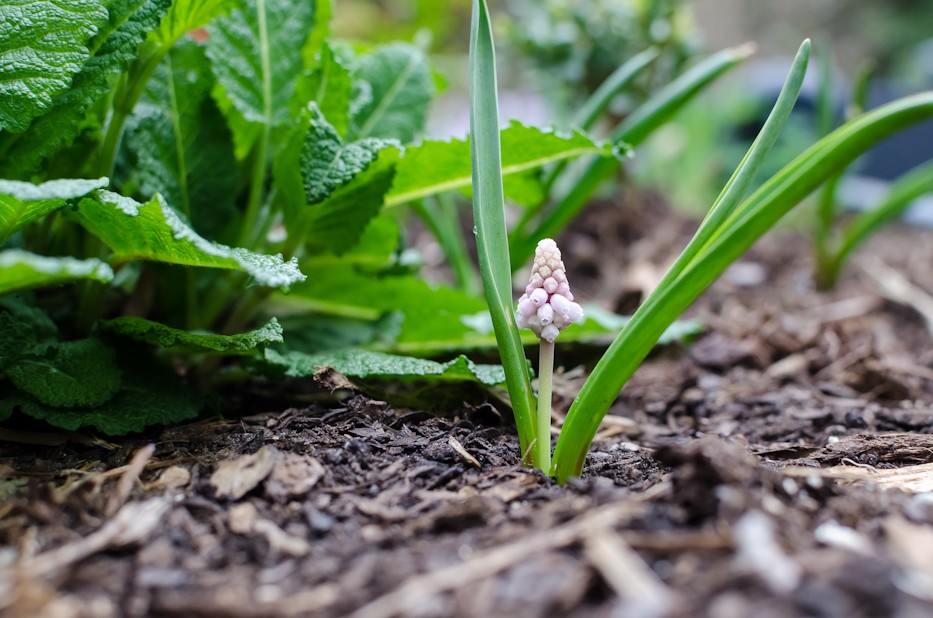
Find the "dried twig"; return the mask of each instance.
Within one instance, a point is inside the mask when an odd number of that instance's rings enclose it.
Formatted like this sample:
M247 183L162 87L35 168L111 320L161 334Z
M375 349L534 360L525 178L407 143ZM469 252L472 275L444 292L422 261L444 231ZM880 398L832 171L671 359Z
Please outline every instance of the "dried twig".
M116 513L118 509L125 504L133 487L139 479L143 471L155 452L155 444L148 444L137 451L127 466L125 471L120 478L107 503L105 514L109 517Z
M642 614L657 615L665 615L677 604L677 597L658 577L620 535L610 527L592 530L585 540L585 552L588 559L622 600L638 608Z
M19 561L12 567L0 569L0 591L4 584L19 576L45 577L68 568L73 564L105 549L135 544L148 537L161 522L171 507L171 500L163 496L125 505L97 531L79 540Z

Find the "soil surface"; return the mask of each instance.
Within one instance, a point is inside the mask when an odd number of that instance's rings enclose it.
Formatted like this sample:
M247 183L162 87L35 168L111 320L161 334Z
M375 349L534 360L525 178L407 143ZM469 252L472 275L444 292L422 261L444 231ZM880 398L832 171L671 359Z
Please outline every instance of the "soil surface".
M512 616L911 617L933 616L933 345L923 313L933 291L933 233L891 226L869 242L850 266L838 290L827 295L811 289L808 241L787 229L771 234L707 292L688 314L702 320L707 331L690 346L661 349L635 374L608 415L582 477L563 486L519 465L517 437L491 405L464 406L445 419L391 406L356 392L339 403L282 409L269 403L242 416L170 428L114 443L85 435L41 435L46 445L4 442L0 451L0 613L4 616L302 616L375 618L397 616ZM579 297L618 311L631 311L685 242L694 225L645 196L623 208L596 203L560 241L565 254L578 256L572 279ZM595 357L558 347L558 364L578 361L557 377L556 408L565 410Z

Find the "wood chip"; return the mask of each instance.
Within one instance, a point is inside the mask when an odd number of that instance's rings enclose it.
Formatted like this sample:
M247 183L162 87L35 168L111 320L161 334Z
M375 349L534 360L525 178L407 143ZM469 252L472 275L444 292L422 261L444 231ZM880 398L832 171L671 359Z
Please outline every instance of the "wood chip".
M839 465L821 469L802 467L791 467L783 468L782 472L789 475L801 477L814 476L832 479L842 483L872 482L885 489L897 489L909 493L933 492L933 463L890 469L875 469L851 465Z
M467 451L459 441L452 434L448 439L448 443L457 454L468 463L478 469L482 467L479 461Z
M265 538L272 550L294 557L302 557L308 554L311 548L307 541L303 538L288 534L271 520L260 517L254 505L248 501L234 506L229 510L228 525L231 532L241 535L256 534Z
M904 571L903 576L899 578L899 585L910 593L920 598L933 601L933 531L929 526L913 524L900 517L891 517L884 524L884 531L893 554Z

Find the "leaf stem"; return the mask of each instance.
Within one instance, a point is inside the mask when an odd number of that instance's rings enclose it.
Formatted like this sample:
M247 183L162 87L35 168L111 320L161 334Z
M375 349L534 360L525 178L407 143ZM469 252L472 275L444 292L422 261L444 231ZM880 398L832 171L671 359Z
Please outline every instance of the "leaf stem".
M268 29L266 15L265 0L257 0L257 12L259 35L259 51L262 74L263 120L261 134L255 150L250 190L246 212L240 233L238 245L243 247L252 248L262 235L257 237L258 224L264 196L267 172L267 158L273 120L272 99L271 66L269 51Z
M551 438L552 382L554 362L555 343L542 339L540 343L539 356L539 379L538 392L536 444L537 454L536 461L538 468L546 474L551 475Z
M142 52L132 67L128 76L115 95L111 113L104 139L100 148L95 171L96 175L112 177L117 153L126 121L138 102L149 80L168 49L161 46L149 48Z
M458 218L457 206L451 194L438 194L434 200L428 198L415 205L415 210L426 224L440 245L454 274L458 287L472 295L480 295L482 291L482 284L466 246Z

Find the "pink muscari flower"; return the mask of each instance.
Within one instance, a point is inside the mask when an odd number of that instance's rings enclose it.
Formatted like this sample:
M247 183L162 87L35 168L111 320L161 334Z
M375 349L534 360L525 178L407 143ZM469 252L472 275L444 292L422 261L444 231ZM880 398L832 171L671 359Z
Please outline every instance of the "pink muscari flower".
M523 328L529 328L543 340L552 343L562 329L583 319L583 309L576 303L570 289L560 251L553 239L543 239L537 245L530 280L518 304L517 319L518 325Z

